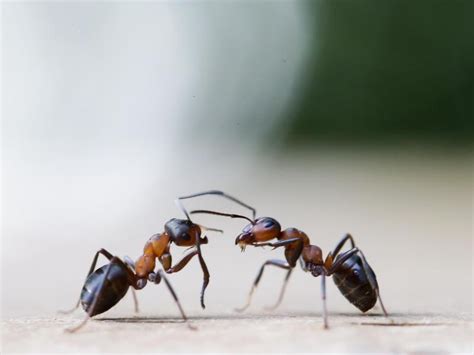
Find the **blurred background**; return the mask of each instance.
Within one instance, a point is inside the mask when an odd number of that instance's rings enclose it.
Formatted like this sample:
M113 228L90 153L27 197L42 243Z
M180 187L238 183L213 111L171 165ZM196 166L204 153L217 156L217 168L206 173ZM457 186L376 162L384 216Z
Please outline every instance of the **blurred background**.
M327 254L346 232L351 232L376 272L387 309L393 312L472 312L472 157L474 102L474 1L368 1L96 2L2 3L2 316L50 314L74 305L95 251L103 247L117 255L137 258L149 236L162 230L168 218L183 217L172 201L178 196L209 189L221 189L256 207L258 214L276 217L284 227L299 227ZM194 316L227 312L242 304L260 265L267 259L283 257L283 252L248 248L243 255L233 241L243 226L242 221L201 217L202 224L225 229L225 235L210 235L203 252L211 273L204 312L200 310L199 297L202 274L197 259L170 279L187 311ZM280 312L320 313L319 281L297 269L292 278ZM143 315L177 315L175 307L163 285L147 287L139 293ZM255 296L254 313L276 300L285 272L269 267ZM246 213L242 208L212 196L189 201L188 207ZM330 282L328 293L330 311L357 312ZM133 315L130 295L107 315ZM172 247L174 261L181 259L184 249Z

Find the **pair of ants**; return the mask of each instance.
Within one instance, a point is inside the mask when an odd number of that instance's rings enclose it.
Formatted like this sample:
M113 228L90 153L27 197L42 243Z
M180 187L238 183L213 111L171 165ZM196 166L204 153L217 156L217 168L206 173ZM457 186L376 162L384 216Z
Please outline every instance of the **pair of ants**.
M381 298L375 274L361 251L355 244L353 237L349 234L345 235L332 251L324 258L320 247L310 244L310 240L304 232L295 228L282 229L278 221L270 217L256 217L256 209L241 201L221 191L213 190L180 197L175 202L185 215L187 219L170 219L164 226L164 232L151 236L144 246L143 255L135 262L128 257L121 259L104 249L97 250L91 265L77 303L73 309L62 313L69 313L78 308L81 304L86 313L85 319L75 327L66 330L73 332L81 328L92 317L107 311L119 302L131 286L135 305L135 311L139 311L135 290L143 289L149 282L158 284L163 280L175 301L184 321L189 321L166 275L178 272L184 268L194 256L197 256L203 273L203 282L200 295L201 308L205 308L204 297L209 281L209 272L201 250L201 245L208 243L208 238L201 234L206 231L224 232L220 229L208 228L192 222L190 214L206 214L243 219L249 222L237 237L235 243L244 251L247 246L261 247L268 246L275 248L283 247L285 259L269 259L262 265L252 286L245 306L236 310L243 311L249 307L253 294L261 279L266 265L270 265L287 270L286 276L277 302L271 309L278 307L283 298L288 280L298 261L305 272L309 272L315 277L321 276L321 290L323 305L323 316L324 328L328 328L328 320L326 302L326 277L332 276L336 285L347 300L363 312L370 310L378 300L385 316L388 316ZM181 201L205 195L217 195L230 200L250 210L252 214L252 219L243 215L206 210L195 210L188 213ZM173 243L178 246L193 249L173 266L170 247ZM99 255L106 257L109 263L95 270ZM346 242L350 243L351 248L347 251L340 253ZM163 268L155 270L157 258ZM187 322L190 328L195 328Z

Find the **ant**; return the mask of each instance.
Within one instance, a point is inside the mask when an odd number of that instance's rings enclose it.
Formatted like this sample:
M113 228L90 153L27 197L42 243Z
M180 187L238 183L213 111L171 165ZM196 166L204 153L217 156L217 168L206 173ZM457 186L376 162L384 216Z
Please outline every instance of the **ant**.
M204 294L209 282L210 275L201 251L201 244L208 244L207 236L201 237L202 231L224 232L219 229L209 228L193 223L187 211L182 204L181 200L201 195L197 194L188 196L179 197L175 202L184 213L187 219L170 219L164 226L165 231L151 236L144 246L143 253L135 263L127 255L123 260L104 249L97 251L94 257L78 300L74 308L68 311L62 311L63 314L71 313L81 304L87 315L83 322L77 326L66 330L73 332L85 325L89 318L105 312L117 304L125 295L131 286L132 290L136 312L138 312L138 303L135 292L145 287L148 281L159 284L163 279L179 309L183 320L187 323L187 318L176 294L165 275L178 272L184 268L193 257L197 255L203 272L203 282L200 299L201 307L205 309ZM187 247L194 250L185 255L176 265L172 266L172 257L170 253L170 247L173 243L178 246ZM95 270L99 255L103 255L108 259L109 263ZM160 262L164 270L160 269L154 272L157 258ZM188 323L190 328L194 328Z
M287 283L298 260L304 272L309 272L315 277L321 276L321 289L323 309L324 328L328 328L328 319L326 301L326 277L332 276L336 285L345 298L362 312L370 310L378 300L385 316L389 317L381 299L375 273L368 263L363 253L355 244L354 238L350 234L346 234L333 250L323 260L323 254L320 247L310 244L310 240L304 232L296 228L288 228L282 231L280 223L276 219L269 217L263 217L255 218L256 210L240 201L219 191L213 191L217 195L222 195L252 210L252 219L242 215L205 210L195 210L189 213L194 214L209 214L244 219L250 222L236 238L235 244L240 246L243 252L248 245L259 247L270 246L274 248L284 247L285 260L273 259L267 260L261 267L250 291L245 306L236 310L242 312L250 306L252 296L262 277L266 265L271 265L283 269L288 270L277 303L271 309L276 309L280 304L283 298ZM340 253L343 246L348 240L351 246L350 250ZM268 242L275 238L276 242Z

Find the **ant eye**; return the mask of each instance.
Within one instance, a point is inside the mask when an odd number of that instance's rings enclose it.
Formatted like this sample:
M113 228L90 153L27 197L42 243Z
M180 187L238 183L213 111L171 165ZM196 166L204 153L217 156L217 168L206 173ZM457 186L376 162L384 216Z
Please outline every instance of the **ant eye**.
M265 222L264 225L265 228L270 228L274 226L275 224L273 221L269 220Z
M181 236L182 239L185 240L189 240L190 238L190 236L186 233L182 233Z
M251 231L252 227L252 225L250 224L246 226L243 230L244 233L247 233Z

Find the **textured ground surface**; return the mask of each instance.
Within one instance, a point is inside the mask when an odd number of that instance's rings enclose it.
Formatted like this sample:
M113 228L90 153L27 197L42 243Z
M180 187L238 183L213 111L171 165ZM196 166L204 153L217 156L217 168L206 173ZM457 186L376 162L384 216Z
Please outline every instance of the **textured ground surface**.
M365 352L443 352L472 353L473 325L471 315L393 314L395 325L389 325L383 317L376 315L362 316L356 312L332 314L330 319L331 329L326 331L322 329L319 314L299 314L251 315L245 316L232 314L201 317L192 317L192 323L198 327L197 331L190 330L176 317L165 317L103 318L91 322L77 333L70 334L63 331L67 327L76 324L79 320L79 314L70 317L42 318L21 318L5 320L3 324L3 351L8 352L26 351L45 352L191 352L255 351L260 352L326 351Z
M69 179L40 160L31 163L39 172L32 176L28 169L8 185L2 240L2 275L3 351L52 352L241 351L272 352L276 351L415 352L472 352L472 219L472 159L403 153L350 154L249 159L210 162L195 160L191 168L179 160L158 166L174 166L164 174L151 168L137 171L135 176L111 172L104 164L102 181L94 167L90 180L75 174L77 161L72 161ZM180 217L172 199L180 195L217 186L258 207L258 215L276 217L284 227L299 227L326 253L333 249L344 233L351 232L376 273L384 303L398 325L386 327L383 317L361 315L340 293L332 281L328 281L328 305L331 329L325 332L321 326L320 280L298 269L292 274L282 306L273 314L256 314L263 307L276 301L285 273L282 269L267 268L249 310L251 316L242 316L229 311L243 303L259 268L265 260L283 258L283 250L249 248L242 254L233 242L246 223L203 215L198 223L226 230L223 235L209 234L209 244L202 249L212 277L206 295L206 311L199 308L202 273L197 260L192 260L184 270L169 277L186 311L199 330L191 331L178 319L176 307L164 285L150 285L138 293L142 318L133 318L133 303L130 295L108 312L76 334L66 334L63 329L80 322L82 314L78 312L70 316L56 316L57 310L70 308L76 300L95 251L103 247L116 255L137 258L150 235L163 230L163 225L170 217ZM188 207L248 213L227 201L211 197L189 202ZM171 250L175 263L183 256L184 249L173 246ZM202 179L193 180L181 171L202 171ZM98 267L106 262L100 257Z

